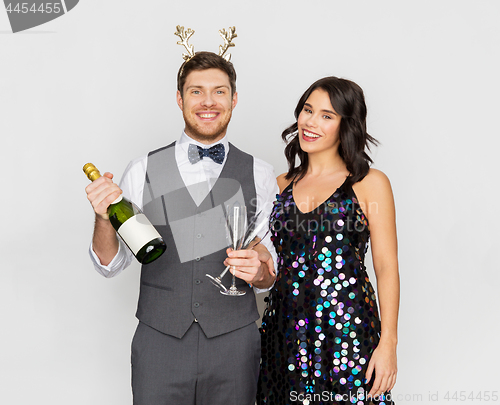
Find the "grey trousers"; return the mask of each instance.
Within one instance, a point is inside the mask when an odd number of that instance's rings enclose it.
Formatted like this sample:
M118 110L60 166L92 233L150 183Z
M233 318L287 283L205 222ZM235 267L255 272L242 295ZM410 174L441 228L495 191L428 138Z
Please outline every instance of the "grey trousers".
M139 323L132 344L132 375L133 405L255 405L261 346L259 328L253 323L232 332L209 339L205 336L198 323L194 323L181 340L164 334L142 323Z

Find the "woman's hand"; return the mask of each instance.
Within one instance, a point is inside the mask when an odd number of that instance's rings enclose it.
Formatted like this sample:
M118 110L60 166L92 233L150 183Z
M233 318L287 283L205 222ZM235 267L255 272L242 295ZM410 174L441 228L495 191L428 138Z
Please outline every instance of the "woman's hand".
M368 384L374 375L375 379L373 383L367 399L376 397L392 389L395 385L397 373L397 367L396 344L386 343L381 341L372 354L365 376Z

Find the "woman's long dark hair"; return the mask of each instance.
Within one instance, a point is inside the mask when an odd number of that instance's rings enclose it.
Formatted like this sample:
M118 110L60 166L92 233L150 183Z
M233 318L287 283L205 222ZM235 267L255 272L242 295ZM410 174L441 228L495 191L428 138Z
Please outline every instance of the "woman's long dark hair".
M366 119L367 111L363 91L357 84L351 81L331 76L320 79L311 85L301 97L296 107L294 115L297 120L306 101L314 90L321 89L328 93L332 107L341 117L339 133L340 140L339 153L345 164L350 174L347 183L353 184L363 179L368 173L372 160L364 150L370 150L369 143L376 145L380 142L366 132ZM304 177L308 168L308 154L301 149L298 136L298 126L297 121L282 133L282 138L287 144L285 151L289 169L285 177L285 179L298 181ZM300 165L295 165L297 155L300 160Z

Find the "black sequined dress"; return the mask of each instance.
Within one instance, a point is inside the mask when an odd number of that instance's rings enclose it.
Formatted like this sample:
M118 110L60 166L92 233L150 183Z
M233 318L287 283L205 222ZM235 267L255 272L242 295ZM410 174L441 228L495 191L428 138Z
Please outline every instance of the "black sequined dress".
M277 405L294 404L370 404L366 397L371 388L363 379L372 353L379 341L380 324L375 293L365 268L364 261L370 234L367 220L357 200L352 187L345 182L321 205L309 213L303 213L297 208L292 195L293 182L277 197L271 217L272 239L278 255L278 276L275 284L269 295L261 329L262 341L262 356L257 403ZM375 399L374 404L392 404L389 394Z

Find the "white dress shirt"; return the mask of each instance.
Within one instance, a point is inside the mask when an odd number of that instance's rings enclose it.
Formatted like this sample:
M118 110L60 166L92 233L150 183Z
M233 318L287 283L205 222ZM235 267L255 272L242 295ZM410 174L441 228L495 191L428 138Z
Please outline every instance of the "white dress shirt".
M221 140L211 145L203 144L192 139L183 132L180 139L175 145L175 156L181 177L197 206L201 203L215 183L221 172L226 161L229 150L227 135ZM274 200L279 191L273 167L269 164L259 159L254 157L254 178L256 190L257 203L256 212L262 210L262 215L269 217L272 211ZM130 162L123 175L119 185L123 192L123 196L132 201L142 210L144 184L147 165L147 154ZM95 268L101 275L108 278L116 276L130 264L134 256L119 237L119 250L110 263L106 266L101 263L90 244L89 252ZM219 143L223 144L226 152L222 164L215 163L211 158L205 158L192 165L188 158L188 148L190 143L207 148ZM272 256L276 264L276 253L269 234L262 241ZM190 189L190 185L207 182L208 186L206 190L202 190L198 187ZM267 290L254 289L258 292Z

